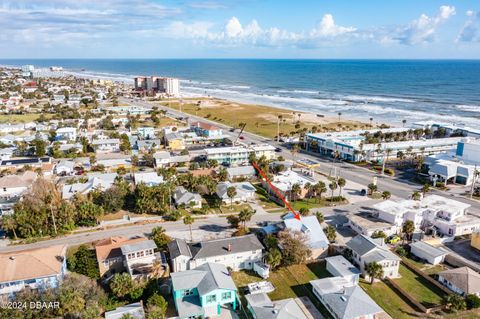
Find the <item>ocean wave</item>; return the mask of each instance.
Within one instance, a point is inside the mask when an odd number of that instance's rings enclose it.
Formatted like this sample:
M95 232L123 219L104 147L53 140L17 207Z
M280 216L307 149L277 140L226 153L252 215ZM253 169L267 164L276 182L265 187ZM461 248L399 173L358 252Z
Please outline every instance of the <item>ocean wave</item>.
M455 105L456 108L464 111L480 113L480 105Z
M352 95L347 95L342 97L342 98L350 101L361 102L380 102L391 103L398 102L411 103L415 103L416 101L410 99L404 98L385 97L379 96L372 96Z

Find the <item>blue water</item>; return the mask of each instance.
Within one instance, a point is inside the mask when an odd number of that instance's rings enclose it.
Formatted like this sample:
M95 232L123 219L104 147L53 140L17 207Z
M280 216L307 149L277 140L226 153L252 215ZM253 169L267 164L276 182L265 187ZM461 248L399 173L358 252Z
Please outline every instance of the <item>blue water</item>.
M427 119L460 123L480 127L480 61L383 60L171 60L54 60L0 60L0 65L15 65L32 64L38 67L61 66L77 75L105 77L132 82L131 77L135 75L158 75L182 78L182 90L188 94L209 95L244 102L263 104L313 112L318 114L333 115L341 112L347 117L373 118L379 122L401 122L404 118L409 122Z

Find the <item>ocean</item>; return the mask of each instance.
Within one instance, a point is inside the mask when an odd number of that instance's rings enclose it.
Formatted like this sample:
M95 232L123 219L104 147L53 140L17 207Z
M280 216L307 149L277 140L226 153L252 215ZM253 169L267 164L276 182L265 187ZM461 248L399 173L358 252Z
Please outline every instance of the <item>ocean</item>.
M335 116L339 111L346 117L367 120L372 117L375 122L400 123L405 119L409 123L422 120L432 120L480 127L480 60L288 60L198 59L51 59L49 60L0 60L0 65L20 66L24 64L32 64L37 67L61 66L70 73L82 76L108 78L133 83L132 77L136 75L155 75L176 77L180 78L182 91L191 95L207 95L241 102L254 103L312 112L318 114Z

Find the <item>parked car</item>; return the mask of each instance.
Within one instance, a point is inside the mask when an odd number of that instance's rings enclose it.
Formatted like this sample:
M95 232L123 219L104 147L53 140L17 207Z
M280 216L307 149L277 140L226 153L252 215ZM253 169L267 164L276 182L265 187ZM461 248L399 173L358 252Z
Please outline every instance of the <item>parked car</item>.
M283 150L281 148L277 147L276 149L275 147L275 152L280 152Z
M360 192L361 196L366 196L367 194L367 193L366 189L362 189Z
M7 234L6 231L2 230L1 228L0 230L0 239L5 239L7 238Z
M240 140L244 140L244 136L240 136L239 138Z
M394 244L400 241L402 239L398 236L396 235L392 235L387 238L387 243L392 244Z

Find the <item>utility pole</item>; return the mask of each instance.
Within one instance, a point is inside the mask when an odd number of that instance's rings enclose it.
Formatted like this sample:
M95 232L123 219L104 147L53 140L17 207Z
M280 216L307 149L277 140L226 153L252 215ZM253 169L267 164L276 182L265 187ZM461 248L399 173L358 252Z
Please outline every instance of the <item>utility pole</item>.
M475 188L477 178L480 173L477 169L477 165L475 165L473 173L473 179L471 187L470 198L471 200L473 197L473 196Z

